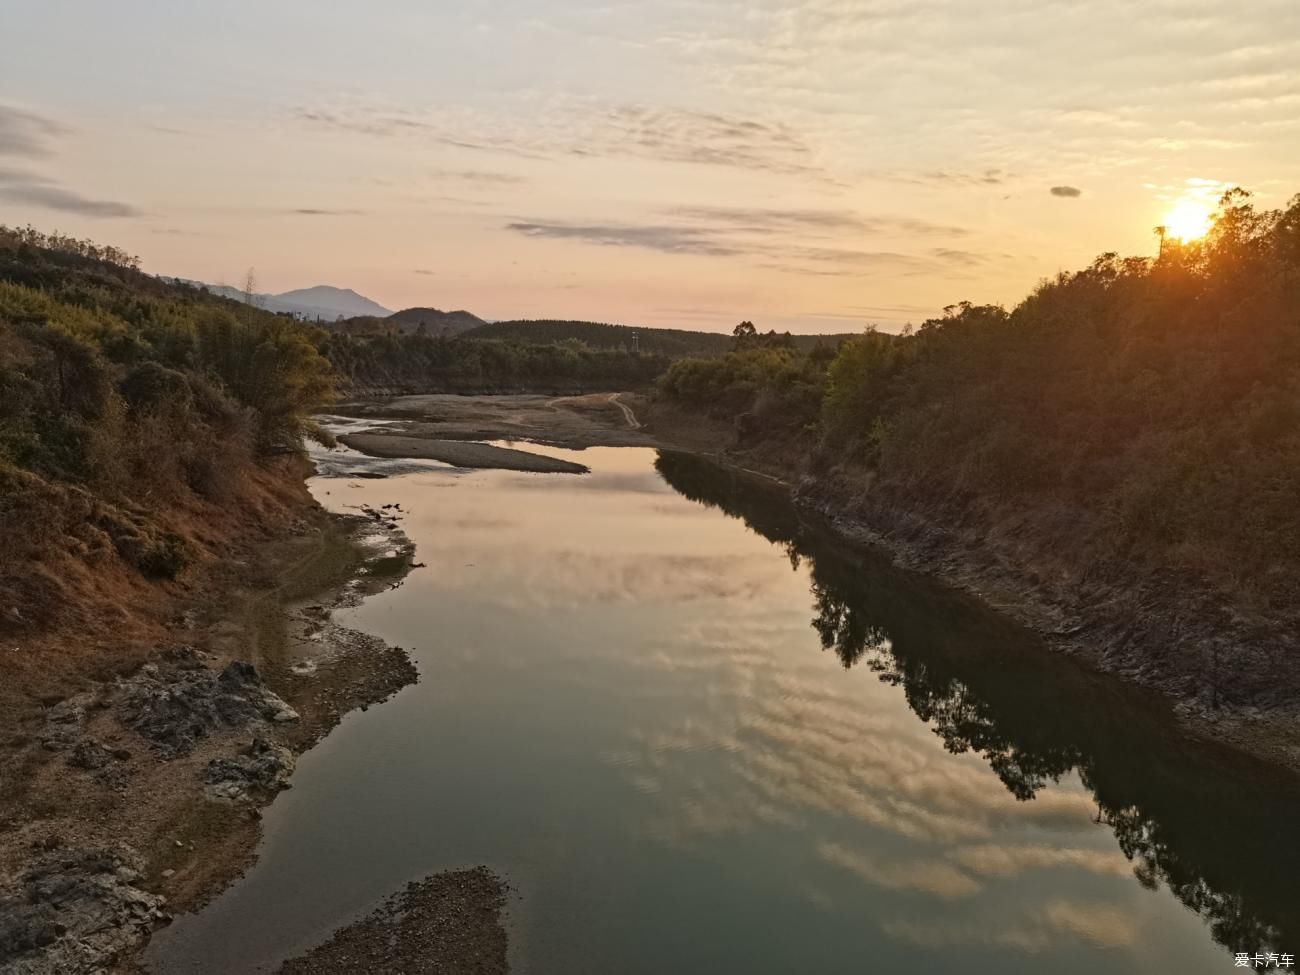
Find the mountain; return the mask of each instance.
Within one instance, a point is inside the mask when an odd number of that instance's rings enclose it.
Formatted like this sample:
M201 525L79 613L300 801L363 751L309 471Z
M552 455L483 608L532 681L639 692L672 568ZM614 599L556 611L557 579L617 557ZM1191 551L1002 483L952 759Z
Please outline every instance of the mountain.
M259 293L253 295L254 303L259 307L271 312L292 314L298 317L312 320L319 319L329 322L360 316L388 317L390 310L350 289L320 285L308 288L293 290L279 294ZM214 285L182 278L168 278L167 280L204 288L214 294L244 302L246 296L242 290L226 285Z
M365 315L386 316L391 314L390 310L350 289L345 289L324 285L290 291L268 297L273 302L280 307L270 307L269 310L303 311L309 317L319 317L328 319L345 318Z

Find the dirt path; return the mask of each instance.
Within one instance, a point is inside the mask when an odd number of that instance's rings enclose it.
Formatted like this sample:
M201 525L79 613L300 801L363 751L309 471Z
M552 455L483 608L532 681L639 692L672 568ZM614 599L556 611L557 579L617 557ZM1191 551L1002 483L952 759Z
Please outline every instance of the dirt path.
M631 429L638 430L642 429L642 424L638 421L632 409L619 400L620 393L611 393L608 398L608 402L616 406L621 410L628 425Z

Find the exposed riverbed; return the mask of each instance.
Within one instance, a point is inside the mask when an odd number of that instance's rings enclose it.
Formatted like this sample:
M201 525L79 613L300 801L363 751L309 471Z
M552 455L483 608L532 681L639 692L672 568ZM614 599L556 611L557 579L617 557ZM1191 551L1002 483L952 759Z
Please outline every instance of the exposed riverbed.
M1297 856L1289 837L1297 797L1289 780L1226 751L1186 742L1161 704L1055 656L975 605L838 545L770 488L684 455L627 447L573 451L551 446L537 451L591 468L582 476L461 469L430 461L369 459L348 450L324 455L312 492L333 511L400 505L419 567L399 585L337 615L341 622L408 649L423 678L382 706L353 714L299 762L292 788L270 806L257 866L200 913L183 917L156 937L149 956L157 973L274 971L423 876L486 865L512 884L507 910L512 971L553 975L588 973L759 973L924 970L986 973L1219 972L1233 968L1232 951L1298 950Z

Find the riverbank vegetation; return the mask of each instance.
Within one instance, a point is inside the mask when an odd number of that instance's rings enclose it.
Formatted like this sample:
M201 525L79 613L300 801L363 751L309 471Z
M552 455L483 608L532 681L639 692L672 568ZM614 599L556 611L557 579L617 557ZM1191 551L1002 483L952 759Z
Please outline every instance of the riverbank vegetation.
M676 362L659 384L664 399L734 423L739 445L812 479L807 489L882 531L915 536L945 534L1000 552L1026 585L1077 611L1079 625L1110 625L1102 644L1145 647L1180 692L1217 704L1223 695L1262 704L1283 704L1298 675L1292 624L1300 615L1300 333L1300 196L1283 210L1260 210L1239 190L1225 196L1212 229L1201 241L1166 241L1156 259L1102 255L1089 268L1045 282L1013 309L962 303L903 337L869 333L846 342L829 362L780 347L745 346L720 359Z
M46 623L87 623L140 580L172 580L207 549L245 529L255 531L303 498L300 466L291 463L312 428L309 416L333 394L334 375L307 328L289 319L144 275L135 259L111 247L35 231L0 228L0 629L20 631Z

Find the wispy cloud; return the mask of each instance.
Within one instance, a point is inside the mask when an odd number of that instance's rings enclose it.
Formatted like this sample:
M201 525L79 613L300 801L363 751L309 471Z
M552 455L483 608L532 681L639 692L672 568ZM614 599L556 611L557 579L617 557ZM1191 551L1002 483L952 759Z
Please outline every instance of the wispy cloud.
M969 172L938 170L908 174L895 174L894 178L907 182L962 187L1000 186L1008 182L1012 177L1005 171L994 168L981 171Z
M786 124L697 111L635 106L619 106L609 110L603 119L608 130L610 148L628 154L666 161L729 166L784 174L823 175L813 159L813 153L805 139Z
M849 211L835 210L708 207L678 207L667 212L682 217L712 223L751 233L787 233L792 231L833 232L858 234L955 237L966 236L970 231L960 227L933 223L919 218L891 216L865 216Z
M51 155L48 140L66 131L62 125L46 117L10 106L0 105L0 155L5 155L35 158Z
M0 168L0 200L13 205L46 209L92 217L129 217L141 215L142 211L131 205L116 201L91 198L63 186L53 179L27 170ZM35 159L53 155L51 141L69 131L62 124L32 112L0 104L0 156L12 156Z
M825 216L819 211L769 211L717 210L710 208L678 208L675 214L705 218L722 214L724 218L712 224L703 219L690 224L586 223L534 220L520 220L508 223L506 229L528 237L573 240L592 245L646 249L674 255L751 258L761 267L793 274L842 277L859 276L885 270L899 274L958 273L1006 256L936 246L919 253L805 242L778 232L782 227L870 227L870 219ZM896 228L913 223L907 218L891 218L882 225ZM935 228L924 224L923 236Z
M509 115L473 115L431 111L423 113L368 107L296 109L297 119L315 126L386 138L413 137L449 147L503 153L527 158L590 157L643 158L666 162L732 167L829 181L805 138L784 122L685 109L625 104L614 105L568 100L522 118Z
M36 207L92 217L130 217L142 215L142 211L131 205L121 202L87 197L36 174L17 170L0 170L0 200L14 205Z
M517 221L507 224L506 229L529 237L578 240L585 243L605 246L642 248L673 254L689 254L713 256L726 256L740 253L737 249L714 239L705 231L688 227L618 224L598 225Z
M528 179L524 176L481 170L465 170L435 169L431 174L434 179L441 181L452 181L490 186L506 186L527 184Z
M316 216L341 216L362 215L364 211L356 209L305 208L292 208L282 211L278 211L291 215Z
M1076 198L1082 196L1082 190L1076 187L1068 185L1059 185L1050 187L1050 195L1065 198Z

